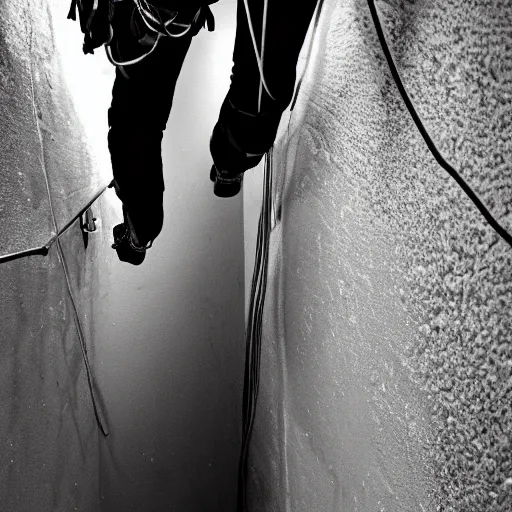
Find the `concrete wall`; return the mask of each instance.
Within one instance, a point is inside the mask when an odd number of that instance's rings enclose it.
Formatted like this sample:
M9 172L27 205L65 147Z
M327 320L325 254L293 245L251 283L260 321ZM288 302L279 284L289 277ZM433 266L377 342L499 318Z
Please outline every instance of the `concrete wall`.
M94 58L80 67L75 66L74 59L81 56L81 37L76 25L66 19L67 7L62 2L40 1L0 3L0 213L0 280L2 284L0 291L0 404L0 508L8 512L98 510L100 502L98 433L87 383L74 308L75 304L91 355L94 351L94 330L92 326L92 304L97 296L99 277L94 263L102 247L82 232L76 214L109 182L108 153L97 141L106 135L106 113L109 91L103 87L107 79L102 62ZM54 242L47 256L29 256L9 260L4 258L47 245L71 221L73 226L61 236L60 247ZM107 224L111 223L111 209L100 201L94 206L95 214ZM83 80L85 76L93 81L85 97ZM85 102L89 102L88 115L84 113ZM68 286L65 269L71 278Z
M282 211L272 231L268 287L265 305L261 387L250 460L249 511L282 511L508 511L512 509L512 460L510 447L512 382L511 348L512 251L483 220L471 202L428 152L400 99L380 50L366 1L327 1L306 83L290 123L291 140L285 138L285 121L275 153L277 211ZM512 197L512 112L510 108L512 65L512 7L504 1L377 2L402 77L441 152L463 175L501 222L512 231L510 212Z

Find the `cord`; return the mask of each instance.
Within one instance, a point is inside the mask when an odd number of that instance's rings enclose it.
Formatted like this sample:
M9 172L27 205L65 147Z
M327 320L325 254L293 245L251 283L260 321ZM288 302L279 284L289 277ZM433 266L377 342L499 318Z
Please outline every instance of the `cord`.
M248 0L244 0L244 5L246 14L253 47L259 70L261 83L272 100L276 101L275 97L271 93L269 89L265 80L263 68L263 61L258 51L256 40L254 33L254 29L248 4ZM262 34L262 55L264 50L264 38L265 34L263 29ZM266 12L268 0L264 0L264 12ZM264 30L266 26L266 19L263 26Z
M202 7L199 8L190 24L174 23L179 13L177 12L170 18L165 21L162 20L157 9L148 4L146 0L133 0L133 1L142 20L150 32L156 34L156 38L150 50L138 57L127 61L118 61L114 58L110 47L113 37L112 27L110 27L111 34L109 40L105 45L105 49L108 60L114 65L120 67L128 66L136 64L140 62L154 52L162 36L174 38L179 38L187 35L197 21L201 13ZM167 29L171 25L186 27L180 33L174 34Z
M273 187L273 146L266 154L264 175L262 207L259 220L255 262L251 290L246 336L246 351L242 413L242 445L239 466L238 497L238 511L243 512L247 511L246 490L249 448L255 421L256 409L259 392L263 315L267 284L271 220L273 205L272 191ZM261 58L258 62L260 71L260 92L258 110L260 111L262 87L270 94L264 81L263 70L267 6L267 0L265 0L262 29ZM244 0L254 48L257 59L259 58L255 42L254 33L246 0ZM319 0L312 38L316 32L323 0ZM301 80L298 85L295 95L297 96ZM309 60L311 49L311 44L307 59Z
M261 354L262 321L267 280L268 260L270 229L270 216L272 209L272 181L273 177L272 156L272 147L266 154L262 207L259 220L255 264L252 281L248 322L246 333L246 351L242 413L242 445L239 464L238 499L238 508L239 512L245 512L247 507L246 498L246 482L249 445L253 430L259 386ZM268 7L268 0L264 0L261 41L261 56L258 52L250 13L247 0L243 0L254 50L260 74L260 79L258 103L258 113L260 113L263 87L273 100L275 99L270 92L264 78L263 68Z
M98 406L98 399L96 395L94 380L88 356L88 352L86 342L76 304L73 294L66 262L60 239L58 237L56 241L58 253L61 261L69 297L71 302L74 320L76 326L86 372L86 376L94 413L97 424L103 436L106 437L109 435L109 430L106 421L102 419L100 409Z
M272 197L271 193L273 177L272 148L266 153L262 208L259 220L255 263L251 289L248 321L246 333L246 351L242 413L242 445L239 466L238 497L238 512L245 512L247 507L246 500L246 484L249 446L254 425L257 400L259 392L261 354L262 322L267 283L270 230L270 215L272 207Z
M261 51L262 68L263 68L264 54L265 48L266 30L266 26L268 10L268 0L264 0L264 5L262 23L262 32L260 45ZM258 113L262 112L261 111L261 105L263 89L263 83L260 76L259 92L258 101Z
M403 84L386 41L384 34L376 8L374 0L368 0L368 3L373 21L377 32L380 43L395 83L406 106L428 148L436 160L448 173L457 183L476 206L489 225L497 232L508 245L512 247L512 235L501 226L472 189L460 175L444 158L440 153L431 138L423 124Z
M136 64L140 62L152 53L153 53L156 48L161 36L157 33L157 38L149 51L142 55L137 58L127 61L120 62L115 60L112 54L111 50L110 45L105 45L105 49L106 53L108 59L113 65L121 67L128 66Z
M178 34L174 34L168 31L167 27L173 23L179 14L177 11L168 21L163 22L157 10L155 8L156 16L152 14L152 6L148 4L146 0L134 0L134 1L142 19L148 28L148 29L161 35L176 38L182 37L190 31L194 23L197 21L201 8L199 8L191 23L186 25L179 24L179 26L186 26L185 30ZM154 26L150 25L152 21L155 25ZM143 7L142 3L146 4Z

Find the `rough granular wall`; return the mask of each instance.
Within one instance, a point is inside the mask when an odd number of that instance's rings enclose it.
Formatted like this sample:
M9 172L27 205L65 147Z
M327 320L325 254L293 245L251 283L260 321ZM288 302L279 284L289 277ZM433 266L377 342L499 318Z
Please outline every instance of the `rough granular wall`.
M0 255L6 255L41 248L55 236L54 213L58 231L64 227L99 191L111 179L108 149L104 142L108 130L107 111L110 99L113 67L103 72L101 61L90 60L81 53L82 35L78 22L66 19L67 7L57 0L12 0L0 3L0 179L0 223L2 227L0 242Z
M283 408L284 421L274 432L287 442L281 476L291 497L276 510L409 511L414 510L476 512L512 511L512 408L512 250L485 222L471 201L432 157L401 100L383 57L365 0L326 2L316 56L290 126L291 140L281 139L276 155L282 221L274 231L272 243L281 257L272 268L270 283L280 283L266 307L266 315L280 317L281 328L267 327L263 353L274 372L282 370L265 351L282 345L284 397L265 389L253 453L265 447L263 431L266 407ZM404 83L439 150L483 200L499 221L512 232L512 3L504 1L378 1L378 10ZM308 473L308 488L300 485Z
M431 402L434 441L429 449L443 498L442 510L512 510L512 460L510 447L512 383L512 362L511 355L512 251L482 220L472 205L447 175L435 180L441 171L433 161L427 165L418 163L411 179L423 184L426 189L415 197L419 215L413 217L414 225L406 226L398 219L396 226L401 232L402 274L407 285L404 302L418 320L418 335L404 346L408 365ZM512 226L510 211L512 203L512 80L512 4L505 2L474 2L405 3L389 10L388 20L401 12L402 28L393 34L403 78L441 152L461 173L499 220L510 230ZM411 130L413 139L404 154L408 159L423 152L417 132Z

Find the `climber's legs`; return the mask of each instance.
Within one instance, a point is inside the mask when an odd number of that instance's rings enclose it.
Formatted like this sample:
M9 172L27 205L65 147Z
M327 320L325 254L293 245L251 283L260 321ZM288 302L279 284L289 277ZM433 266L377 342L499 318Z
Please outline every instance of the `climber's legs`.
M117 193L123 203L124 211L136 236L137 245L144 246L159 235L163 222L163 201L164 183L162 170L161 149L162 136L170 113L176 83L191 41L191 37L186 36L178 39L161 38L155 51L139 63L116 70L116 74L108 117L110 127L108 141Z
M260 76L251 37L243 0L238 0L237 15L237 27L233 59L233 66L230 89L223 103L217 124L214 128L210 144L211 153L218 176L225 175L228 179L256 166L274 142L282 114L291 102L295 85L297 60L318 0L305 0L299 4L291 0L269 1L266 24L265 50L263 56L263 69L266 83L275 101L266 93L264 88L260 89ZM248 0L249 8L257 44L259 50L262 31L263 0ZM211 177L215 179L214 168Z

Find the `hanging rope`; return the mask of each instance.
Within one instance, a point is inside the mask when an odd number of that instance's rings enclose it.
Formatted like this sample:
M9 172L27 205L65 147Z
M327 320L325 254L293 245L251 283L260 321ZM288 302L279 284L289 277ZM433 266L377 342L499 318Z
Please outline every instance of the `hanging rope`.
M248 451L254 424L259 387L261 354L262 322L267 282L268 258L271 225L269 220L272 207L272 197L271 193L273 177L272 156L272 147L266 155L262 207L259 220L255 263L251 289L248 321L246 333L246 352L242 411L242 445L239 466L238 497L238 512L246 512L246 487L248 463Z
M261 56L258 50L256 39L254 32L254 28L248 4L248 0L243 0L249 28L251 38L260 76L260 80L262 85L267 93L271 99L275 101L275 97L271 93L268 87L264 76L263 63L262 56L264 52L265 41L266 21L266 17L268 0L264 0L264 10L265 18L263 21L262 29L261 46Z
M259 390L263 315L267 284L269 249L271 226L271 215L273 208L272 192L273 186L273 148L270 149L265 156L265 162L262 206L259 219L255 263L252 282L246 336L246 350L242 414L242 445L239 466L238 495L238 512L246 512L247 508L246 490L248 466L249 447L254 425ZM265 46L266 21L268 9L267 0L265 2L263 13L261 45L261 57L258 53L257 47L247 2L244 0L251 35L260 73L260 86L258 104L258 113L261 107L261 96L263 88L274 99L269 91L264 78L263 69ZM317 13L314 24L312 38L316 35L323 0L319 0L317 7ZM306 59L310 59L311 45ZM297 88L296 96L300 87L301 79Z

